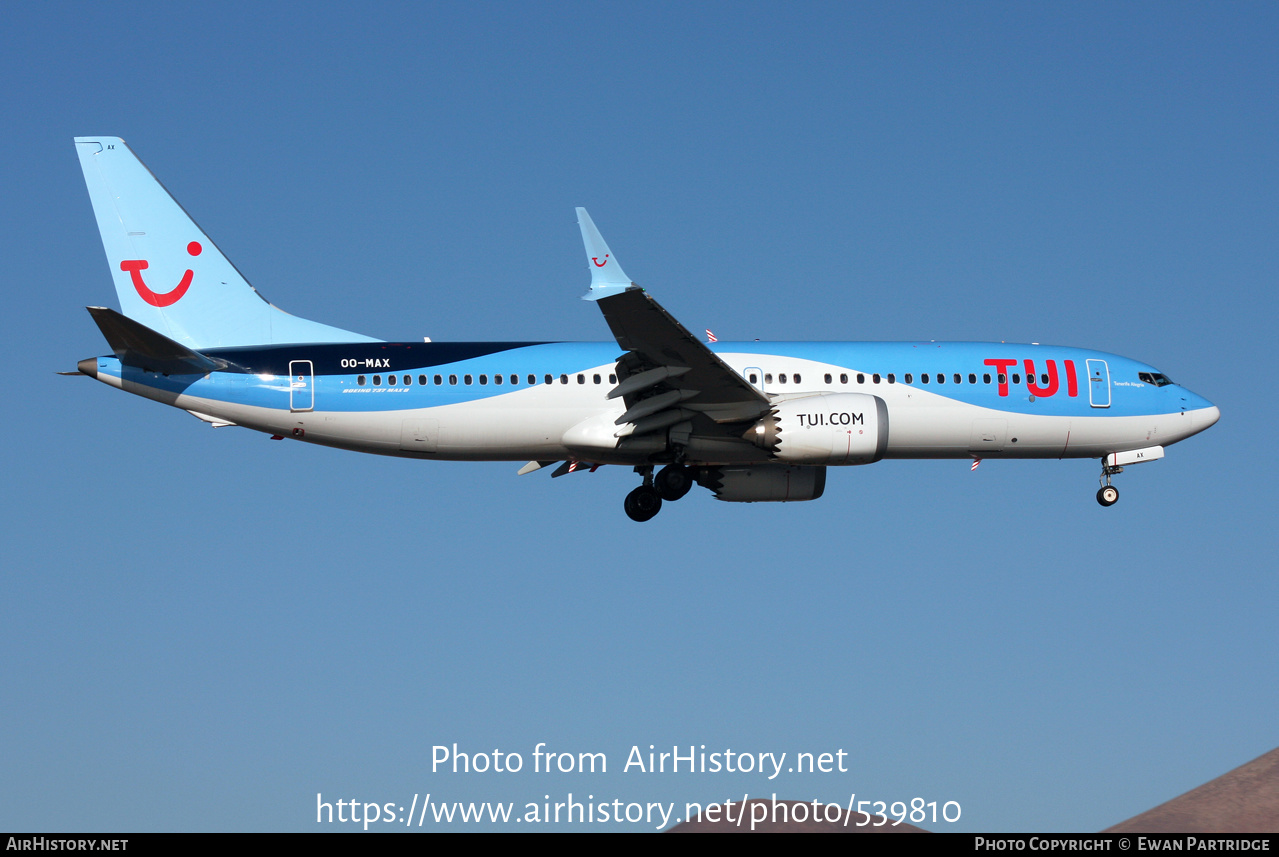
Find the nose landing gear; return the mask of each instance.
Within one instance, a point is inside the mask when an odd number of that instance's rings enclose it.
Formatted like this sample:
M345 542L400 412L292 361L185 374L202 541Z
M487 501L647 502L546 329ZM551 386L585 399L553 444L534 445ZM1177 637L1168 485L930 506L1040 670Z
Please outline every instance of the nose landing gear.
M1106 463L1108 458L1102 458L1102 464L1101 487L1097 493L1096 497L1099 504L1104 507L1112 506L1118 501L1119 495L1118 489L1111 484L1111 477L1123 472L1123 467Z

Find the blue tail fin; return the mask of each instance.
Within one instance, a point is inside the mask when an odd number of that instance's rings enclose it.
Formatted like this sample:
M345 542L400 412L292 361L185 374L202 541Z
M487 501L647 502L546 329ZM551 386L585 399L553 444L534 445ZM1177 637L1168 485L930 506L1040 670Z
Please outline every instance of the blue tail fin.
M123 314L191 349L280 343L377 341L372 338L293 316L270 304L255 290L121 139L113 137L76 137L75 143Z

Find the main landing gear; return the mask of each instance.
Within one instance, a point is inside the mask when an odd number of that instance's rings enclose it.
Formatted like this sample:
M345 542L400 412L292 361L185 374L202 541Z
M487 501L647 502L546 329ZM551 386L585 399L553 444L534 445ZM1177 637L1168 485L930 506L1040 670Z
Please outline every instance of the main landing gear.
M1111 484L1111 477L1123 472L1123 467L1107 464L1104 456L1102 462L1102 474L1100 478L1101 486L1096 496L1098 503L1105 508L1114 505L1119 499L1118 489Z
M626 513L633 521L640 522L648 521L660 511L662 503L662 499L652 485L646 484L635 489L626 496L624 503L624 508Z
M692 469L680 464L670 464L657 473L655 479L655 488L663 500L674 502L684 497L690 490L694 482Z
M629 493L625 499L624 508L627 515L636 522L645 522L654 517L660 510L664 500L672 502L679 500L688 493L694 483L693 470L681 464L675 463L665 467L654 477L652 465L636 467L635 471L643 476L643 484Z

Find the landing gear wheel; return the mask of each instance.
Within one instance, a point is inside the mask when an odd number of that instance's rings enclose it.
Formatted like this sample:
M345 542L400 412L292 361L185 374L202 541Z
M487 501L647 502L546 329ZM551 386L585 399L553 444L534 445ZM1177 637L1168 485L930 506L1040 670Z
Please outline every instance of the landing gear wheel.
M662 499L654 488L650 486L641 486L628 494L624 502L624 508L628 517L637 522L645 522L654 517L661 509Z
M688 467L678 464L670 464L657 473L653 484L662 500L675 502L685 496L690 490L693 483L692 474Z
M1108 507L1116 503L1119 497L1119 493L1117 488L1108 485L1100 488L1096 495L1098 503L1104 507Z

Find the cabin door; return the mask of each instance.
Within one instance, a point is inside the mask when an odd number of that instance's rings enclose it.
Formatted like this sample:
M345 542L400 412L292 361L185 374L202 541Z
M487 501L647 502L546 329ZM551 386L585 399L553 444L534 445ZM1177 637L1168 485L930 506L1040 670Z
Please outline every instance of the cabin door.
M1086 361L1089 374L1089 391L1090 403L1093 408L1109 408L1111 403L1110 378L1106 361L1098 359L1090 359Z
M290 361L290 411L295 412L305 412L312 411L314 406L314 382L312 362L308 360Z

